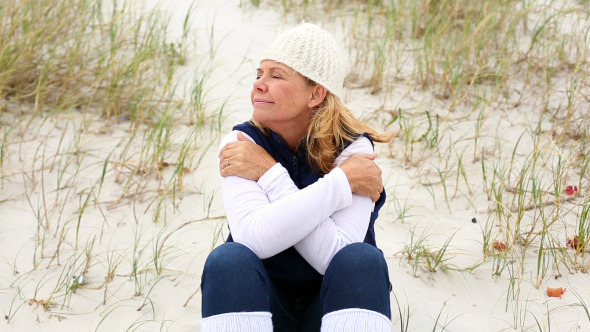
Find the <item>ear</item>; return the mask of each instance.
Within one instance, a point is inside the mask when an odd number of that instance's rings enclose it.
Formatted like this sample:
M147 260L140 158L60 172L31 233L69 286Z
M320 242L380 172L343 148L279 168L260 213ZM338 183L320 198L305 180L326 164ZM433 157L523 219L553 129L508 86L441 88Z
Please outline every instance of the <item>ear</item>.
M326 97L327 93L328 90L323 86L318 84L314 86L312 92L311 97L308 103L308 108L313 109L318 106L323 102Z

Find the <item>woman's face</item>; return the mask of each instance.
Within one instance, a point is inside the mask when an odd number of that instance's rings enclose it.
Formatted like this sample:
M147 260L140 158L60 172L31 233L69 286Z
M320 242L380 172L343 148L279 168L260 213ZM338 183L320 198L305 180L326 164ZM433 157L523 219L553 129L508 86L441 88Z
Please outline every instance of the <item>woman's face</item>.
M306 78L291 68L283 64L271 60L267 60L262 62L257 70L256 80L255 80L251 94L251 100L253 107L253 119L281 135L287 131L306 130L313 113L311 107L315 106L310 102L313 98L315 86L308 83Z

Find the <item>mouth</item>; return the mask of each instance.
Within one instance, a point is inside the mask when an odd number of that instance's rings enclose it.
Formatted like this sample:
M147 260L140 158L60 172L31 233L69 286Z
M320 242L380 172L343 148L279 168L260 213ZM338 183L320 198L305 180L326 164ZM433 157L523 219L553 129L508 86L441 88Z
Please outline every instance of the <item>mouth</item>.
M267 100L262 99L258 98L254 98L252 101L253 104L256 105L260 105L273 104L273 103Z

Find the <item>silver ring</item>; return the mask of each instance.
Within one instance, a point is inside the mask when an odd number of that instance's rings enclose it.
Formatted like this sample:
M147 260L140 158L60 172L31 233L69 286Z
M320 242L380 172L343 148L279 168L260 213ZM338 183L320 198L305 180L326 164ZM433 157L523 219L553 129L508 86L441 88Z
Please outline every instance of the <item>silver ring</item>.
M229 158L226 158L226 166L230 166Z

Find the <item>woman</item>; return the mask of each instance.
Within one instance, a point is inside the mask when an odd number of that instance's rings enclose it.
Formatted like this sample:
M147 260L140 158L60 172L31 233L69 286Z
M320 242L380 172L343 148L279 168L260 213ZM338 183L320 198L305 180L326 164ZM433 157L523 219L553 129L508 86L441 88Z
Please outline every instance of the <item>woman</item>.
M341 101L346 68L338 46L332 36L316 25L303 23L280 35L263 53L251 94L253 109L252 120L237 126L222 142L219 156L224 205L230 229L228 241L212 251L205 264L202 282L202 331L347 331L391 331L391 318L389 297L390 287L387 266L382 253L375 245L374 222L385 199L379 167L375 165L372 141L387 142L392 137L378 133L354 117Z

